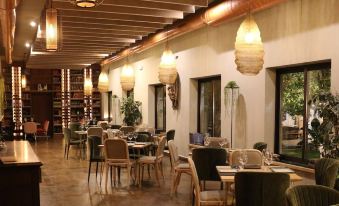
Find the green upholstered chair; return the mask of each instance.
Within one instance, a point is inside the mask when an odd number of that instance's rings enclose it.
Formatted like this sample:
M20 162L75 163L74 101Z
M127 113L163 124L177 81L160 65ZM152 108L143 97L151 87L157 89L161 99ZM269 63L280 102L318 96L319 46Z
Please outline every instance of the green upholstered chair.
M220 178L215 166L219 166L226 165L227 155L227 153L225 149L221 148L211 148L207 147L209 148L197 148L192 150L192 160L194 161L198 176L200 182L201 181L213 181L220 181Z
M253 172L238 172L235 176L235 188L236 206L262 206L266 205L275 206L286 206L286 198L285 193L288 188L290 184L290 178L288 174L282 173L275 173Z
M71 138L74 139L79 139L79 135L74 132L77 131L82 130L80 129L81 125L80 122L70 122L69 124L69 128L71 131Z
M339 192L331 188L320 185L301 185L288 189L286 193L288 204L290 206L322 206L339 205Z
M71 136L71 129L67 128L63 128L63 132L65 144L64 154L64 158L66 156L68 160L69 150L70 146L75 145L80 147L80 153L82 156L82 150L81 145L82 147L85 143L85 140L75 139L74 140Z
M264 149L267 149L267 143L263 142L258 142L253 145L253 149L256 149L262 152Z
M324 158L317 160L315 163L315 176L316 184L319 185L328 186L326 187L334 188L335 184L336 184L336 180L338 173L339 165L339 161L331 158Z
M98 163L104 161L104 158L100 149L98 146L98 145L102 144L102 138L98 136L89 136L88 139L88 145L90 154L89 155L89 163L88 178L88 182L89 182L91 170L91 164L92 162L96 162L96 176L97 178L98 167Z

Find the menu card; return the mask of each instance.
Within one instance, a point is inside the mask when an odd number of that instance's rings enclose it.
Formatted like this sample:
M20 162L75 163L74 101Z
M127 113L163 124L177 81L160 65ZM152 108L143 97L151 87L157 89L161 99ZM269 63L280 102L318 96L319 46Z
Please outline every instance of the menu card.
M294 171L289 168L285 167L281 167L279 166L277 167L273 167L269 168L273 171L271 172L284 173L294 173Z

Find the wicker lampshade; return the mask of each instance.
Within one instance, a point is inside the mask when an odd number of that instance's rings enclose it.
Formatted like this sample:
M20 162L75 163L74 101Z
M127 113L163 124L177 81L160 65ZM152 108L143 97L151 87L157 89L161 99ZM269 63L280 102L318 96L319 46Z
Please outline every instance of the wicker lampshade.
M21 84L22 88L26 88L27 84L27 82L26 75L24 74L22 74L21 79Z
M57 14L57 10L52 8L50 8L46 10L46 50L49 51L56 51L58 48L58 29Z
M120 82L123 90L128 91L132 90L134 88L135 80L134 70L129 64L125 64L123 68L122 69L120 78Z
M92 80L90 78L86 78L84 82L84 95L88 96L92 95L92 91L93 87Z
M264 53L263 45L262 43L258 26L250 13L245 20L241 24L238 30L235 45L235 62L237 66L238 71L245 75L257 75L263 67L264 59L263 61Z
M164 84L174 84L176 80L177 76L176 62L176 58L172 51L166 46L166 48L162 55L161 60L159 67L159 75L158 77L160 82Z
M98 83L98 90L102 93L107 92L109 88L109 82L107 73L102 71L99 76Z

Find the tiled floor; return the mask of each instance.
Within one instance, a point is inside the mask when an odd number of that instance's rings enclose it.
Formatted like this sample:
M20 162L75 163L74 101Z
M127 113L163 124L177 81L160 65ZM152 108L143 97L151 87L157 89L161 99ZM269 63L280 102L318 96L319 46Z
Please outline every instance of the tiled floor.
M76 149L71 149L68 161L63 158L64 147L62 138L55 138L46 141L41 139L36 143L32 143L33 147L43 164L42 169L42 182L40 185L41 206L86 206L91 205L104 206L108 205L127 206L139 206L160 205L164 206L169 205L191 205L190 198L190 177L186 175L182 175L182 180L178 188L178 192L175 196L170 197L171 176L170 172L169 159L165 157L164 171L165 179L161 181L160 188L155 182L154 174L150 171L152 176L149 180L147 174L142 187L132 186L129 189L127 188L125 171L122 172L121 185L112 188L109 183L107 192L104 187L104 181L100 187L99 178L97 182L95 178L95 166L92 165L92 172L90 182L87 184L88 160L79 160L79 153L76 153ZM312 177L306 177L302 183L313 184ZM215 185L206 185L212 187Z

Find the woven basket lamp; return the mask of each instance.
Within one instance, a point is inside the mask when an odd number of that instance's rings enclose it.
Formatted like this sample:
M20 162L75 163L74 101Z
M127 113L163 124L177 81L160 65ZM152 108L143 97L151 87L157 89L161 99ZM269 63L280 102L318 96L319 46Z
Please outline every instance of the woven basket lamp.
M174 84L176 80L177 76L176 62L176 58L172 51L166 45L166 48L162 55L161 60L159 67L159 77L158 75L159 81L163 84Z
M107 92L109 88L109 83L108 76L106 72L101 71L101 72L98 79L98 90L102 93Z
M125 64L123 68L122 69L120 79L121 86L124 91L129 91L133 89L135 84L135 79L134 70L129 64Z
M92 91L93 87L92 80L90 78L86 78L84 82L84 95L88 96L92 95Z
M235 62L237 66L237 70L243 74L252 76L258 74L263 67L264 60L263 59L264 55L264 51L263 46L260 35L260 31L258 26L250 13L245 20L241 24L238 30L235 45Z

